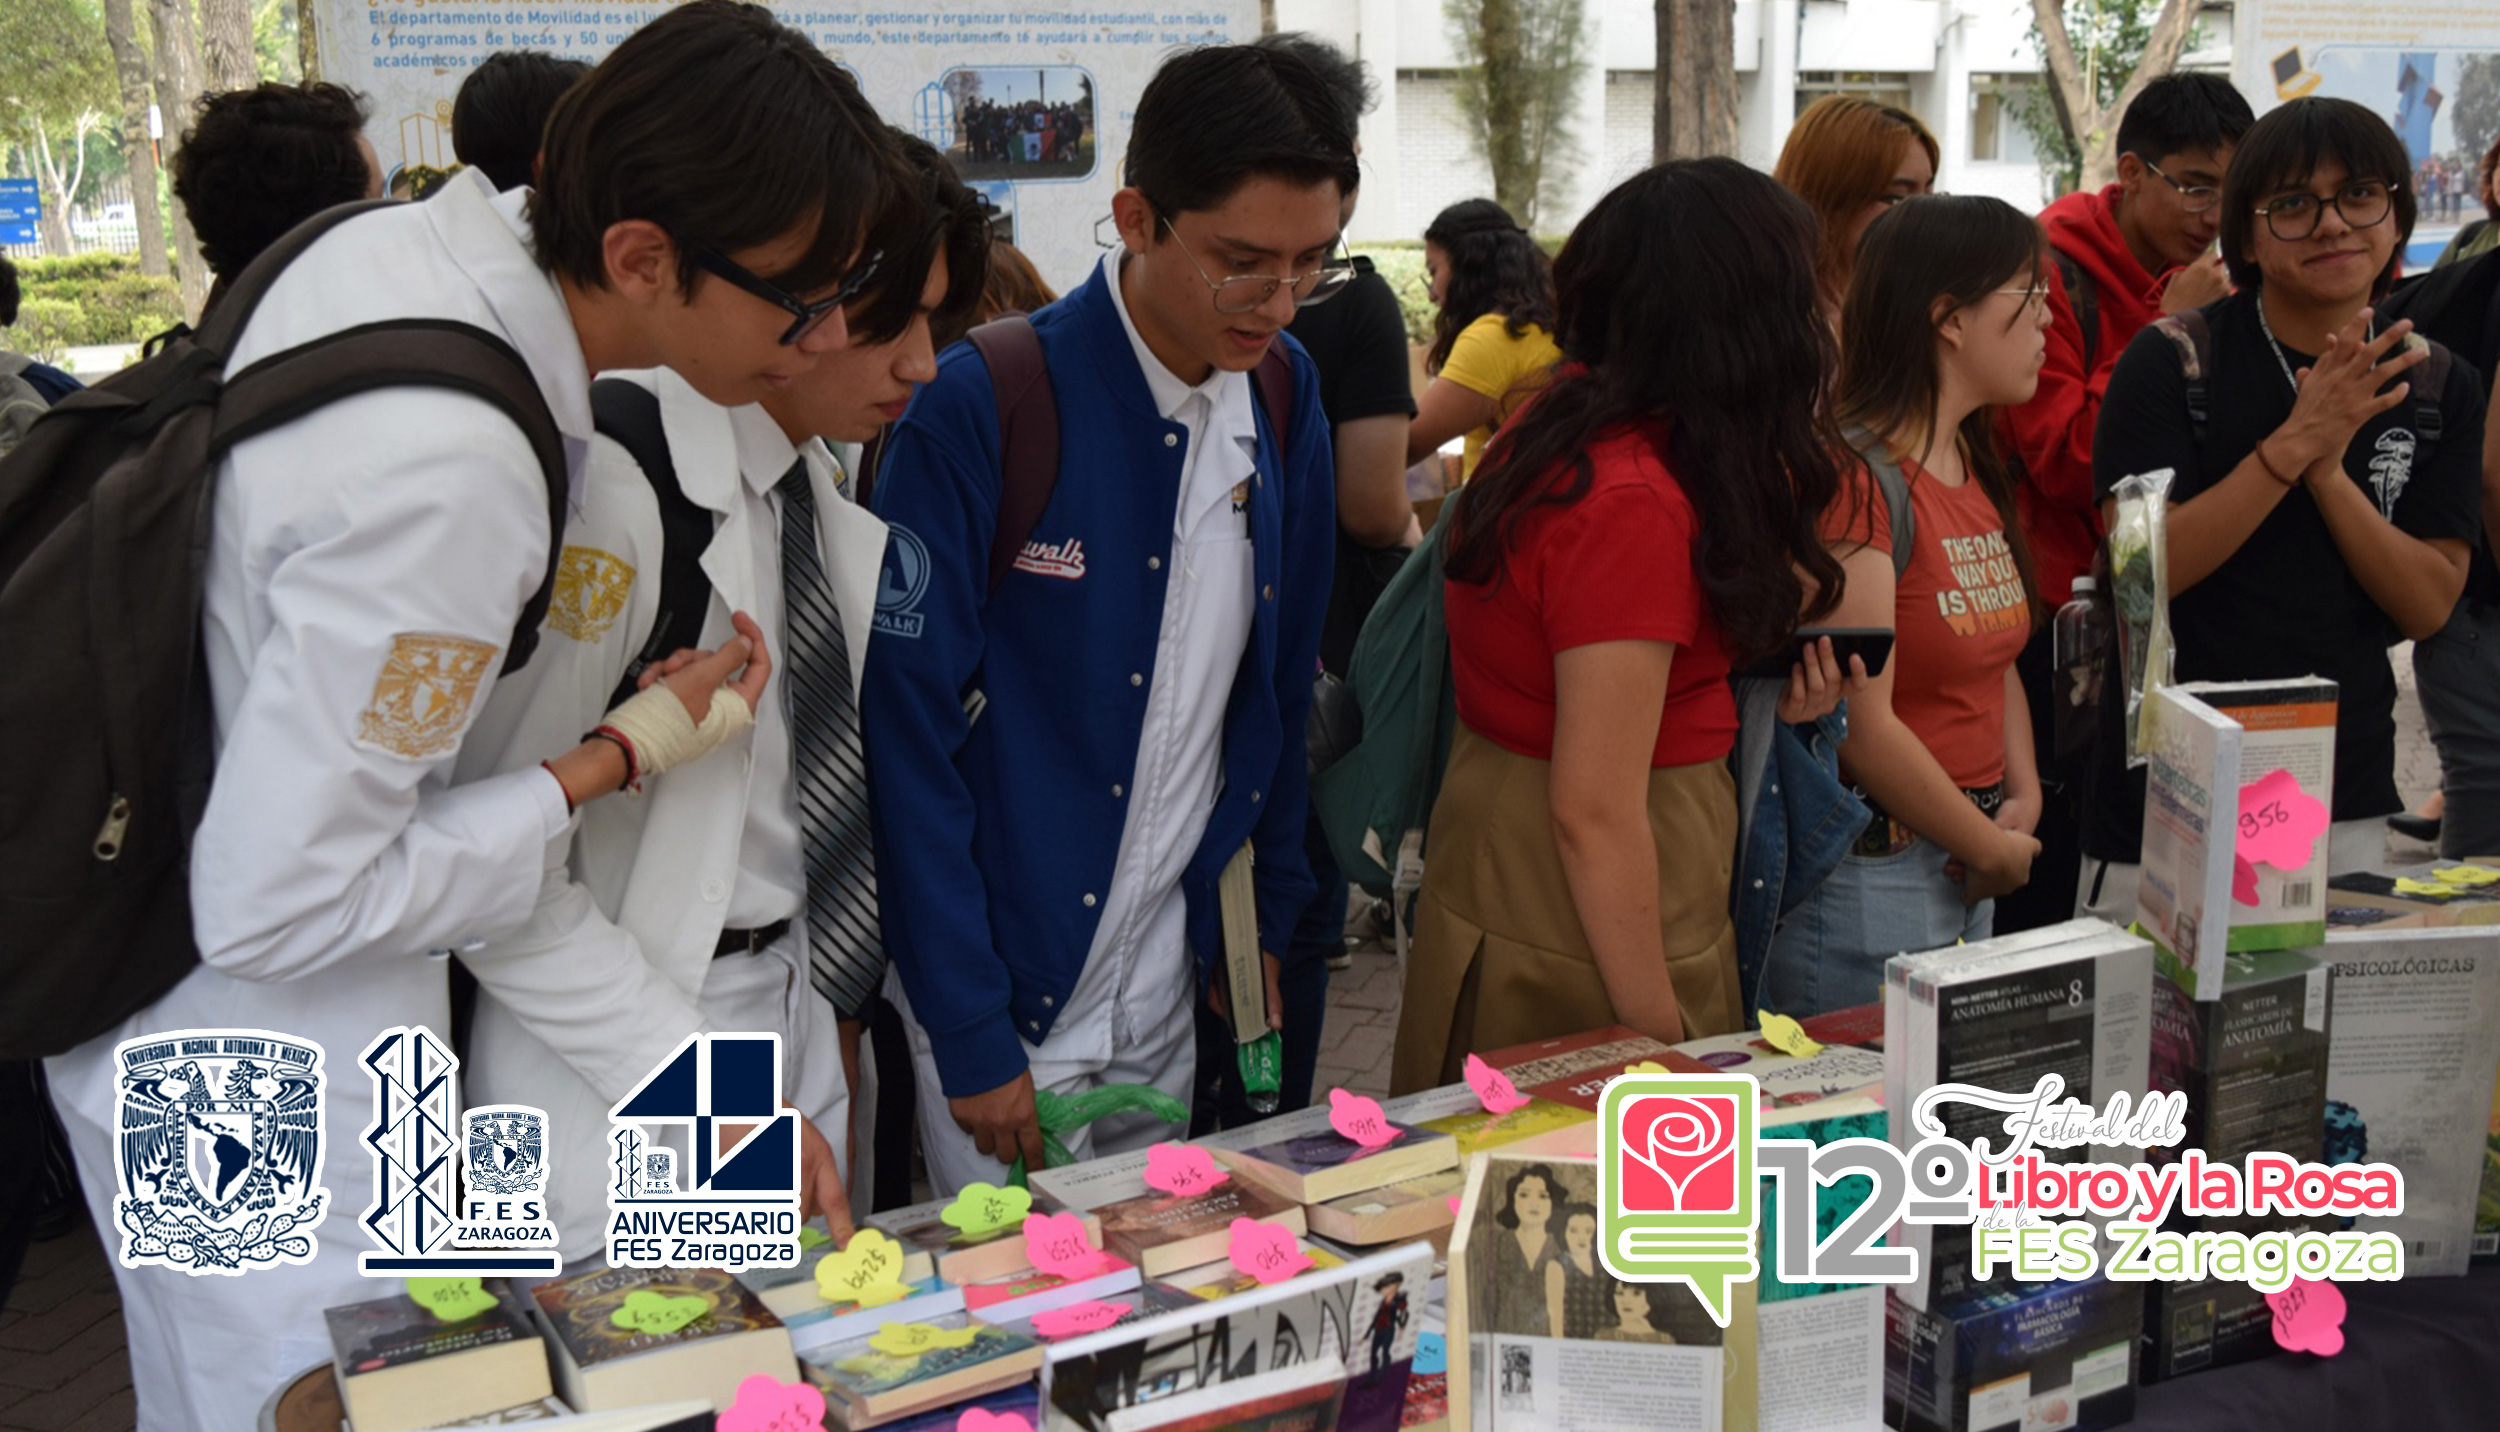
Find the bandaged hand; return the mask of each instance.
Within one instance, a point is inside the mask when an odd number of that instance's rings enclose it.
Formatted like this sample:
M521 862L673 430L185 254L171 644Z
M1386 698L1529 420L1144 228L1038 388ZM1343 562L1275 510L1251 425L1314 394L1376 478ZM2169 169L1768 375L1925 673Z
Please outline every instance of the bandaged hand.
M753 727L755 707L773 667L760 627L744 612L732 616L738 635L712 653L680 652L662 663L656 680L647 677L642 690L607 714L601 725L623 737L632 747L635 779L645 778L698 759Z

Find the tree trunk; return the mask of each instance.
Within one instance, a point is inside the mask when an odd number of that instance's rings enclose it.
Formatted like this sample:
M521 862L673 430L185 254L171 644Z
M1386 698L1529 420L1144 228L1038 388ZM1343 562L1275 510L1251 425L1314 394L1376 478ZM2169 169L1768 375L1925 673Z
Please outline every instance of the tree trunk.
M1523 224L1533 224L1538 175L1530 153L1529 77L1522 73L1525 66L1520 0L1482 0L1479 17L1485 100L1486 154L1497 201Z
M195 101L203 91L197 31L189 0L148 0L156 37L158 93L166 137L161 157L169 167L179 152L181 137L189 127ZM176 270L186 314L195 318L205 302L209 277L188 219L177 202L171 220L176 252Z
M1653 161L1734 154L1739 142L1737 85L1733 44L1734 0L1654 0L1657 58L1654 79Z
M132 0L104 0L104 26L115 64L121 98L120 135L131 183L141 273L162 278L170 273L163 218L158 205L159 170L146 118L152 98L149 59L138 38Z
M2065 25L2065 0L2032 0L2036 28L2055 111L2081 159L2080 184L2089 191L2115 181L2117 156L2113 147L2117 120L2150 82L2174 71L2195 25L2196 6L2188 0L2164 0L2149 32L2144 52L2133 74L2107 104L2100 103L2092 56L2078 56Z
M76 252L69 222L69 202L55 158L50 136L39 118L34 127L34 143L25 147L38 181L41 206L39 230L45 253L63 258Z
M257 58L253 42L251 0L198 0L202 49L207 87L216 92L250 87L257 83Z

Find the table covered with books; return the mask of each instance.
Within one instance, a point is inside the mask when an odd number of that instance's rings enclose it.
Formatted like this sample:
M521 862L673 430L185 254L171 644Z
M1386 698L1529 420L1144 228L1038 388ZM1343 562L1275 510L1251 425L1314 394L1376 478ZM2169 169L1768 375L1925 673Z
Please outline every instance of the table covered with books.
M792 1269L589 1269L528 1289L489 1283L449 1321L396 1294L329 1313L337 1360L270 1408L275 1432L358 1432L600 1415L600 1432L701 1428L757 1385L813 1387L827 1428L1008 1429L1163 1432L1232 1427L1319 1432L1752 1432L1892 1428L1961 1432L2494 1426L2500 1375L2500 1268L2467 1269L2471 1252L2500 1249L2500 1197L2485 1197L2500 1031L2500 935L2470 923L2500 882L2451 881L2469 900L2419 894L2430 873L2323 900L2337 930L2310 947L2230 955L2209 968L2093 920L1893 960L1884 1003L1670 1047L1617 1027L1482 1054L1487 1079L1373 1103L1337 1092L1319 1106L1183 1144L1035 1172L1029 1186L873 1214L847 1249L815 1236ZM2261 1150L2312 1164L2385 1163L2404 1171L2404 1212L2351 1221L2409 1254L2401 1283L2348 1283L2343 1349L2330 1357L2277 1349L2277 1310L2249 1284L1979 1278L1970 1226L1893 1224L1884 1242L1923 1254L1909 1287L1783 1276L1774 1180L1758 1166L1760 1277L1733 1285L1725 1326L1683 1284L1616 1278L1600 1254L1600 1109L1616 1079L1659 1072L1750 1076L1760 1138L1910 1149L1909 1109L1929 1086L1955 1081L2018 1094L2052 1071L2083 1104L2172 1091L2189 1111L2185 1144L2128 1157L2236 1161ZM1807 1247L1830 1244L1872 1187L1859 1177L1815 1189ZM2082 1143L2043 1159L2111 1158ZM1957 1137L1980 1129L1969 1112L1944 1118ZM2333 1227L2249 1218L2243 1228Z

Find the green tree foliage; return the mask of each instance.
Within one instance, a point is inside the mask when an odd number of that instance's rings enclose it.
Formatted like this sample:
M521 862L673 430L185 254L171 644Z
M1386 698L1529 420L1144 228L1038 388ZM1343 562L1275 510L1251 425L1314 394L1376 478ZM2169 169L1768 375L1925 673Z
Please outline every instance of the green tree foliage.
M1461 60L1458 98L1471 140L1493 174L1494 198L1531 228L1545 203L1559 197L1583 155L1577 132L1577 91L1590 66L1590 37L1584 0L1444 0L1444 12L1453 46Z
M2115 175L2114 136L2125 107L2151 80L2171 72L2196 31L2195 6L2186 0L2032 0L2031 36L2043 63L2042 81L2015 108L2015 116L2032 138L2043 168L2057 193L2107 184Z
M2500 54L2476 54L2463 57L2452 120L2462 159L2469 164L2477 164L2500 134Z
M115 102L115 82L103 36L101 13L91 0L0 0L0 139L17 157L12 168L42 180L46 210L45 225L48 246L67 247L66 211L84 182L84 151L89 134L105 123Z

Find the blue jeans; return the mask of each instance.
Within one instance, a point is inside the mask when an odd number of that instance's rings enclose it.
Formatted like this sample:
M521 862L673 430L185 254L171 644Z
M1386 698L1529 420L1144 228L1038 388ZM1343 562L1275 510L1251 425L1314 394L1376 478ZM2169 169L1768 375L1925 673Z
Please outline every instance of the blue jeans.
M1991 934L1994 900L1965 908L1960 886L1944 874L1949 852L1921 836L1902 853L1880 857L1848 856L1808 901L1791 912L1774 932L1762 977L1759 1002L1764 1009L1797 1017L1876 1002L1882 995L1885 963L1894 954L1949 947L1959 940L1980 941Z

